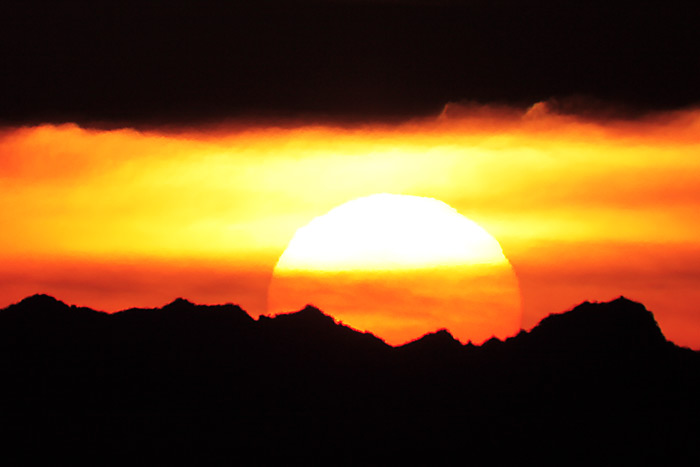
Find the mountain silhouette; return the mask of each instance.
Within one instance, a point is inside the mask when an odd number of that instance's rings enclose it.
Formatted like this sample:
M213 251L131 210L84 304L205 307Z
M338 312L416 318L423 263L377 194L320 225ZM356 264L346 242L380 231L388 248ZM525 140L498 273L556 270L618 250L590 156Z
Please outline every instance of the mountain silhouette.
M608 303L595 303L585 302L566 313L546 317L532 330L531 335L536 337L542 345L556 347L561 350L566 348L605 352L627 348L637 350L664 346L666 340L652 314L641 304L621 297Z
M46 295L34 295L0 311L0 367L4 373L0 391L0 411L4 419L0 442L7 460L24 463L49 451L55 459L82 463L251 464L412 464L536 462L540 464L629 463L698 464L700 361L698 353L667 342L651 313L642 305L621 297L608 303L584 303L567 312L548 316L532 329L505 340L492 339L479 346L461 343L443 329L394 348L377 337L352 329L310 305L299 311L255 320L237 305L197 305L180 298L161 308L127 310L111 314L69 305Z

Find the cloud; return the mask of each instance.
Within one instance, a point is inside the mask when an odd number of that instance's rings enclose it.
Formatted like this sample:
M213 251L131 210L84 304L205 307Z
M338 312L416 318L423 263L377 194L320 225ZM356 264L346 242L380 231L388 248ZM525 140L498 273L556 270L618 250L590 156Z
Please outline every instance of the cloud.
M672 252L675 259L688 257L697 244L700 173L698 164L700 113L694 109L648 113L631 118L575 114L549 103L533 107L459 103L448 105L443 113L393 124L309 125L298 119L279 126L259 126L236 123L148 131L84 129L75 125L46 125L5 130L0 140L0 240L2 263L17 266L4 274L5 292L22 290L20 297L53 286L61 297L84 281L87 295L116 297L119 289L133 303L156 299L137 283L152 284L152 290L165 291L152 306L161 305L177 285L187 297L206 302L216 288L246 295L247 286L228 290L222 268L197 265L228 261L228 271L270 271L296 229L350 199L382 192L428 196L444 201L494 235L525 284L526 311L535 319L545 310L558 311L585 299L611 299L629 289L632 297L670 310L682 306L650 285L674 286L663 277L677 277L676 289L685 293L697 269L693 261L683 270L656 267L659 257L646 251ZM113 276L101 267L90 267L91 261L106 265L129 261L154 267L132 272L136 283L128 282L128 271ZM170 283L169 271L181 264L194 265L190 282L183 273ZM565 265L557 243L565 242L576 255ZM259 307L266 289L257 282L252 288ZM643 274L613 267L620 262L638 265ZM587 245L618 245L624 256ZM26 275L19 266L36 260L37 268ZM101 308L107 306L77 298L72 300ZM685 343L699 327L687 327ZM230 280L248 284L245 277L232 275ZM608 273L600 274L601 265L608 264ZM548 284L556 284L557 291L547 291ZM559 276L572 279L562 286Z
M0 14L0 59L6 72L0 75L0 121L10 125L77 122L82 125L104 128L164 125L198 125L233 118L271 118L309 116L319 120L391 121L435 114L447 100L528 105L538 101L572 95L589 95L607 101L624 102L634 109L655 110L687 106L700 101L696 57L700 36L692 15L673 1L650 5L621 1L576 5L550 0L534 2L434 1L329 1L201 2L195 5L169 2L71 2L49 10L43 2L4 2Z

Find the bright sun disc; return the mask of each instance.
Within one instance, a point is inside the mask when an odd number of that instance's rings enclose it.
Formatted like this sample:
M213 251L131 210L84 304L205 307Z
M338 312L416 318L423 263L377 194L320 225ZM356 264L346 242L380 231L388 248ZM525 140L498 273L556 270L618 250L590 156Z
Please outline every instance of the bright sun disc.
M272 313L287 312L311 303L351 327L373 333L393 344L400 344L440 328L446 328L462 341L470 340L479 343L493 336L504 338L519 331L521 310L517 280L497 241L482 228L443 202L430 198L389 194L378 194L350 201L315 219L297 231L276 265L269 291L268 310Z

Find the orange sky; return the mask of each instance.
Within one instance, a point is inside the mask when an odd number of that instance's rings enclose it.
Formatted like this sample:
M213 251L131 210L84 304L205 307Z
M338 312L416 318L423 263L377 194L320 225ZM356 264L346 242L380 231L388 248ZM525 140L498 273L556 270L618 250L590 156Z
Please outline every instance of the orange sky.
M700 350L700 238L700 111L667 112L636 120L593 121L551 114L543 103L527 111L449 106L439 117L395 125L309 126L297 123L283 127L233 125L186 131L87 130L70 125L9 129L0 131L0 261L0 307L36 292L50 293L67 302L112 311L132 306L160 306L181 295L200 303L236 302L254 315L265 312L265 295L275 262L297 229L336 206L357 197L383 192L433 197L449 204L497 238L519 278L523 302L523 327L529 329L549 313L563 311L584 300L608 300L621 294L643 303L653 311L668 339Z

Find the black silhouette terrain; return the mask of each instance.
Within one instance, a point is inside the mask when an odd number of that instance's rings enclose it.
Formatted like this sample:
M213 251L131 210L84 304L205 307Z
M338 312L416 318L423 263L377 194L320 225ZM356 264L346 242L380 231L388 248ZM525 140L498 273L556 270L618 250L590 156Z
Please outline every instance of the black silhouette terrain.
M113 315L67 305L47 295L36 295L0 311L0 405L3 457L14 465L49 456L57 463L131 464L440 464L445 463L478 464L530 463L545 464L699 464L700 360L698 353L667 342L650 312L642 305L623 298L607 303L583 303L567 313L547 317L535 328L504 341L493 339L480 346L462 345L443 329L395 349L371 334L357 332L310 306L298 312L254 320L237 305L201 306L179 299L159 309L130 309Z

